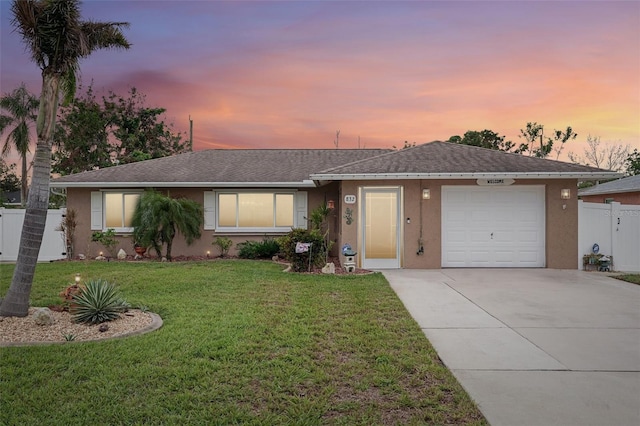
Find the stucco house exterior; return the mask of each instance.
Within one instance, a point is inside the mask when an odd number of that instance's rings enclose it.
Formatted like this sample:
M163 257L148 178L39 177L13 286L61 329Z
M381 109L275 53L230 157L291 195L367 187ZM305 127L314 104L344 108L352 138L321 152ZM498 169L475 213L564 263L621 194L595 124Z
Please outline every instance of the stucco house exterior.
M602 203L609 202L618 202L622 204L633 205L640 205L640 175L636 175L600 184L587 188L582 189L577 193L581 199L586 202Z
M337 249L348 243L357 253L358 266L364 268L517 267L577 268L578 243L577 180L614 178L620 175L607 170L445 142L433 142L401 150L308 150L304 149L246 150L206 150L75 174L52 180L52 187L67 189L67 208L77 211L76 253L96 254L101 248L90 242L92 231L114 228L119 235L121 248L132 252L129 223L138 195L149 187L174 196L185 196L204 205L204 226L202 238L189 247L182 241L174 241L174 254L200 255L215 251L211 243L218 236L227 236L236 243L284 234L294 227L307 227L307 213L324 202L335 205L329 223Z

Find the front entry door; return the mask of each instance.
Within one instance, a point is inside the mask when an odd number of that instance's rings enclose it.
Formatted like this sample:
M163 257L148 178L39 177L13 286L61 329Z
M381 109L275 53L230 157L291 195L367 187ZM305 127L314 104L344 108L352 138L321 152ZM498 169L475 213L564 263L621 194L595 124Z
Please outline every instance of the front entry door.
M361 228L362 267L366 269L387 269L400 268L401 236L400 218L402 217L402 191L400 187L387 187L383 188L362 188L360 197L362 201L361 206L362 230Z

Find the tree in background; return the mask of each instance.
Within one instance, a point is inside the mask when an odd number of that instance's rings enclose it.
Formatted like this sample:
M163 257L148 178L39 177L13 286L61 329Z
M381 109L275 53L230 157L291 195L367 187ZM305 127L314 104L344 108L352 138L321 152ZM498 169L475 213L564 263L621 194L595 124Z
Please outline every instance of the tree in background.
M113 165L110 155L111 149L108 139L108 121L99 103L96 101L92 86L90 86L83 95L75 98L72 104L62 108L54 137L54 150L52 156L52 172L64 175L106 167Z
M514 144L510 141L505 141L505 136L501 136L497 133L490 130L486 129L481 131L467 131L463 137L457 136L453 136L447 141L449 142L474 146L508 152L514 148Z
M640 152L638 149L634 149L632 153L631 152L625 161L626 171L628 175L640 175Z
M524 139L515 152L526 155L542 158L546 158L550 155L552 151L556 152L556 159L558 159L565 146L566 142L576 139L578 135L573 130L570 125L563 131L553 129L552 138L548 137L544 138L544 126L535 122L528 122L524 129L520 129L520 138Z
M85 94L75 99L73 104L63 109L55 137L56 147L53 157L52 171L63 175L128 163L177 154L188 150L188 143L182 141L181 135L172 133L172 126L164 122L161 117L165 112L165 108L150 108L145 105L146 97L134 88L130 89L127 97L120 96L111 91L98 102L91 85Z
M12 192L20 190L20 180L15 173L16 164L7 164L4 160L0 158L0 190L4 192Z
M568 157L573 163L582 164L590 166L619 172L624 171L626 163L630 154L630 146L620 144L602 143L600 137L587 135L587 146L584 150L582 156L569 151Z
M133 236L135 244L145 247L153 247L159 257L161 257L162 247L166 243L166 256L167 261L172 261L172 243L177 231L181 233L189 246L195 240L201 238L201 228L204 218L203 208L201 204L195 201L184 198L172 198L155 191L146 191L139 199L132 218Z
M14 192L20 190L21 185L20 180L15 173L15 164L7 165L4 159L0 158L0 206L3 206L8 200L5 194L10 192Z
M39 100L27 90L23 82L20 87L5 95L0 98L0 107L8 113L7 115L0 115L0 134L4 133L6 129L13 128L7 135L0 156L5 157L14 147L20 156L22 165L21 170L21 203L23 207L26 203L28 190L28 174L27 155L30 151L29 147L30 143L30 126L36 122Z
M0 316L27 316L30 293L45 226L49 196L52 144L59 99L62 92L65 102L69 102L74 98L76 87L76 75L79 70L79 59L87 57L95 50L107 48L128 48L129 44L120 29L127 23L81 21L79 0L14 0L11 9L13 17L12 24L25 43L33 61L40 67L42 75L42 84L36 130L37 138L32 180L27 202L17 260L9 290L0 304Z
M189 143L181 141L181 135L172 133L170 125L161 120L160 116L167 111L163 108L150 108L145 106L146 97L134 88L130 89L128 97L119 96L112 92L107 96L103 98L104 108L109 124L109 130L116 140L118 145L114 147L115 161L118 164L130 163L147 159L164 157L187 151Z

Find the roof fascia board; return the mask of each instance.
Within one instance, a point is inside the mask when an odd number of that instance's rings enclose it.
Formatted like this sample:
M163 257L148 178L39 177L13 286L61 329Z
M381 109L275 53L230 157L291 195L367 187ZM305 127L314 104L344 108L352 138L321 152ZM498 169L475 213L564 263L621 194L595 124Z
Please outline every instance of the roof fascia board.
M601 195L602 195L625 193L627 193L640 192L640 188L634 188L636 189L607 190L596 191L590 192L578 192L579 197L580 196Z
M52 181L49 187L56 188L130 188L153 187L163 187L167 188L186 187L194 188L205 187L228 188L244 188L248 187L255 188L298 188L303 187L308 188L312 188L316 186L313 180L306 180L299 182L60 182Z
M548 179L552 178L561 179L608 179L622 176L622 174L614 172L592 173L556 172L531 172L527 173L390 173L368 174L313 174L309 177L317 181L338 180L384 180L388 179L392 180L405 179L476 179L480 178L487 179L498 179L502 178L523 179Z

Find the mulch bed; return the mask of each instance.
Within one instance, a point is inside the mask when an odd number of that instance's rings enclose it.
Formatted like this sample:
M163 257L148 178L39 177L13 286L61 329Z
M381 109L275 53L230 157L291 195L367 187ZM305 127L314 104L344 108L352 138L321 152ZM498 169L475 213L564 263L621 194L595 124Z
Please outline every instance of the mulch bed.
M220 257L202 256L187 256L179 255L172 258L172 263L182 262L205 261L231 260L240 258L233 256ZM372 271L358 268L353 272L349 273L343 268L338 257L330 257L329 262L334 262L336 275L360 275L373 273ZM158 262L162 261L155 256L149 256L145 255L142 259L136 259L134 255L127 255L126 259L122 260L112 258L108 258L104 261L111 261L118 262L122 261L139 262ZM322 267L312 267L311 272L300 272L304 274L322 274ZM283 259L279 258L277 259L272 259L272 261L282 265L284 270L290 264ZM269 259L257 259L266 261ZM81 259L73 259L77 261ZM95 259L87 259L91 261ZM60 260L64 262L68 260Z

